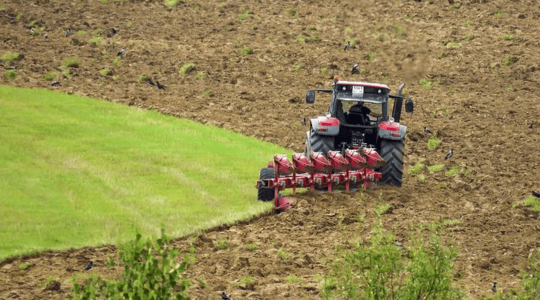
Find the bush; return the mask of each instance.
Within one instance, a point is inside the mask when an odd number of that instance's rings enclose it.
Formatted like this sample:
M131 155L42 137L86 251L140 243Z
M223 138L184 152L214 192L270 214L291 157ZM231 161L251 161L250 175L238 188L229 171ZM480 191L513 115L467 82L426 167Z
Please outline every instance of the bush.
M191 283L185 277L186 271L192 259L189 255L185 255L182 263L178 264L174 260L179 254L179 250L170 247L170 238L166 236L162 228L160 239L143 241L138 233L135 240L124 246L120 253L120 261L125 267L122 273L122 277L117 281L112 280L106 281L100 277L88 279L84 286L78 283L73 282L74 294L74 299L189 299L186 289ZM108 265L114 265L113 259Z
M20 57L19 53L8 51L1 56L0 60L5 61L13 61L19 59Z
M429 139L427 143L427 147L429 150L433 150L437 148L441 142L441 140L435 137L433 137Z
M62 61L62 65L64 68L71 67L75 67L75 68L80 66L80 59L76 57L71 57L73 58L68 58Z
M6 78L11 80L15 79L15 78L17 74L18 73L14 70L9 70L5 71L5 76Z
M411 237L406 248L396 242L393 235L383 230L380 217L373 228L373 234L366 243L353 246L353 250L338 254L329 273L323 283L322 293L323 299L445 299L464 299L458 289L452 286L454 261L458 252L450 245L444 245L439 235L440 224L428 227L429 236L425 239L421 227L417 234Z
M182 66L179 71L179 74L184 75L189 72L195 69L195 64L191 62L189 63L187 63Z
M56 77L57 73L55 72L51 72L47 73L47 74L43 76L43 79L47 81L51 81Z

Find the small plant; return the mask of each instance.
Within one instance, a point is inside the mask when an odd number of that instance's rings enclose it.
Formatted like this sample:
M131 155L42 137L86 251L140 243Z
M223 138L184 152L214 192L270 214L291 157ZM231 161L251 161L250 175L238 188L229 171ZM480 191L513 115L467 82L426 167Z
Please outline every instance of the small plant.
M280 248L277 253L277 256L286 261L287 261L290 255L290 254L286 252L286 251L282 249L284 248Z
M217 240L219 241L215 242L215 247L221 250L225 250L229 248L229 246L227 242L228 241L222 240Z
M63 60L62 63L62 67L67 68L71 67L75 68L79 67L81 62L80 59L76 57L71 57L73 58L68 58Z
M197 280L199 284L202 289L206 289L208 285L206 281L204 279L200 278L197 279Z
M322 75L326 76L328 71L328 68L324 67L323 69L322 67L320 71Z
M238 55L242 57L253 53L253 50L251 48L244 46Z
M370 62L371 62L377 57L377 53L371 52L373 53L369 53L366 57L366 59Z
M390 209L391 205L387 203L379 205L374 208L376 215L380 217L382 215L388 211Z
M467 34L464 39L467 41L470 41L472 38L472 34Z
M204 72L200 71L196 73L196 78L200 79L204 78Z
M502 17L504 14L504 12L498 11L494 14L496 18L497 17Z
M101 70L100 69L100 74L104 76L110 75L112 72L109 68L105 68Z
M427 145L428 150L433 150L437 148L440 145L441 141L441 140L436 137L432 137L428 140Z
M425 183L426 177L425 175L421 174L417 177L418 182L421 183Z
M451 166L453 167L449 167L451 168L445 172L445 175L449 177L460 173L460 166Z
M405 37L407 35L407 31L403 25L399 24L394 24L393 27L395 34L396 37L399 38Z
M449 90L449 94L454 95L456 93L456 89L454 88L450 88Z
M251 11L247 10L243 11L245 12L241 12L243 13L239 15L239 19L242 20L246 20L252 13Z
M113 61L113 63L112 61L113 66L118 66L121 60L121 56L117 56Z
M38 286L38 287L42 288L46 287L50 284L54 282L59 282L59 278L51 275L44 279Z
M247 243L249 244L245 244L247 245L245 246L247 250L252 251L254 251L258 249L258 245L254 243Z
M141 235L137 234L136 239L120 249L120 259L125 266L121 277L117 281L111 280L107 281L99 277L90 277L83 286L77 282L73 282L73 289L74 299L118 299L122 298L129 299L189 299L186 288L191 284L185 274L193 260L192 255L195 249L191 248L190 255L185 255L182 263L177 263L176 259L179 255L179 250L171 246L171 240L161 228L161 238L143 241Z
M513 63L514 58L511 56L506 56L503 60L503 65L505 66L509 66L512 61Z
M240 278L239 284L250 284L254 282L254 280L253 276L249 275L246 276L241 279Z
M176 7L179 2L182 2L182 0L165 0L164 3L165 6L172 7Z
M307 42L305 41L309 39L309 38L305 36L301 35L300 35L296 37L295 40L297 42Z
M147 75L140 75L137 80L140 84L141 83L146 82L148 78Z
M351 34L352 33L352 29L350 28L346 28L345 31L346 34Z
M180 68L179 73L180 75L184 75L190 72L195 69L195 64L191 62L185 64Z
M77 35L83 37L81 36L86 36L87 34L87 32L82 30L81 30L76 33Z
M424 168L425 167L423 163L426 160L424 159L419 159L419 161L412 167L408 170L408 174L411 175L415 175L421 172Z
M257 24L253 24L251 27L252 30L257 30L258 29L258 25Z
M501 35L501 38L505 40L513 40L514 38L514 36L510 34L505 34L507 35Z
M125 25L126 28L128 29L132 27L132 23L131 22L127 22Z
M293 71L296 72L297 72L301 71L302 67L301 65L297 65L293 67Z
M467 26L472 26L474 24L472 20L468 20L462 25Z
M461 47L461 44L458 42L450 42L446 44L446 47L451 48L457 48Z
M508 86L506 89L506 91L510 92L514 92L514 88L512 86Z
M1 57L0 60L5 61L12 61L16 60L20 58L20 54L16 52L7 51L9 52L5 52Z
M55 72L51 72L47 73L47 74L43 76L43 79L47 81L51 81L56 77L57 73Z
M445 169L445 165L443 164L437 164L439 165L428 166L427 168L429 172L440 172L444 170Z
M23 271L27 269L29 265L29 263L27 262L23 263L22 263L18 266L19 268L19 270Z
M102 40L98 37L93 37L95 38L91 38L89 41L88 39L88 43L96 45L100 45L102 42Z
M113 75L112 78L116 83L119 79L119 75Z
M225 7L227 3L224 1L223 1L219 3L218 6L220 8L224 8Z
M6 70L4 74L7 79L12 80L16 78L17 74L18 73L14 70Z
M294 17L297 16L297 10L294 8L287 8L289 9L285 9L285 12Z
M424 89L429 89L431 88L433 84L432 81L425 79L420 79L419 82Z
M211 97L213 96L213 92L211 91L205 91L204 93L203 91L203 96L207 97Z
M289 275L287 278L287 282L288 284L292 284L300 281L300 278L298 276L294 275Z
M71 80L71 75L69 70L67 69L63 71L62 74L64 77L65 78L69 80L70 78Z
M531 195L532 196L528 196L524 201L524 206L528 206L529 207L534 211L540 212L540 200L535 197Z
M450 8L451 10L458 9L461 7L461 3L457 3L453 4Z
M412 19L412 16L408 14L406 15L405 16L404 14L403 19Z
M98 28L99 29L95 29L92 33L92 35L97 36L95 37L100 36L101 36L103 32L103 30Z

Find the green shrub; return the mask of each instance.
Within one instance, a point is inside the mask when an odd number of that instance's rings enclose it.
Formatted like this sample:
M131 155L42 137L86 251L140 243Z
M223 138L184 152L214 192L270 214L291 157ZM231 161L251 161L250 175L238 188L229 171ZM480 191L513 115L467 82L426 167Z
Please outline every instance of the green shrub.
M295 283L300 281L300 278L298 276L294 275L289 275L287 278L287 283L290 284Z
M51 81L56 77L57 73L55 72L51 72L47 73L47 74L43 76L43 79L47 81Z
M204 78L204 72L200 71L196 73L196 78L200 79Z
M501 38L505 40L511 40L515 37L512 35L508 34L506 35L502 35Z
M428 89L432 87L432 81L425 79L420 79L419 82L424 89Z
M8 51L9 52L5 52L1 57L0 60L5 61L13 61L19 59L20 55L19 53Z
M12 80L16 78L17 74L18 73L14 70L6 70L4 74L7 79Z
M257 249L258 249L258 245L254 243L248 243L250 244L246 244L246 246L245 246L247 250L253 251Z
M424 159L419 159L419 161L412 167L408 170L408 174L411 175L415 175L421 172L424 168L425 167L423 163L426 160Z
M219 241L215 242L215 247L219 249L224 250L229 248L229 246L227 242L228 241L222 240L217 240Z
M140 75L137 80L140 84L141 83L145 82L148 78L146 75Z
M321 291L323 299L367 299L371 300L380 299L464 299L457 288L452 286L454 261L457 256L457 252L452 245L445 245L440 237L440 226L431 226L426 230L422 228L408 239L409 242L405 250L401 244L397 244L393 235L385 231L379 217L370 237L365 243L354 244L352 250L346 250L337 254L329 273L324 279ZM427 231L427 236L423 235Z
M191 62L189 63L187 63L182 66L179 71L179 74L184 75L195 69L195 64Z
M241 14L240 13L239 18L240 20L244 20L248 18L252 13L251 11L247 10L246 10Z
M19 266L19 270L22 270L23 271L27 269L29 265L29 263L27 262L23 263L22 262Z
M121 61L121 56L117 56L113 61L113 63L112 61L113 66L118 66L120 61Z
M377 56L377 53L369 53L366 57L366 59L370 62L374 60Z
M72 67L79 67L81 62L79 58L75 57L71 57L73 58L68 58L63 60L62 62L62 66L65 68Z
M458 42L450 42L446 44L446 47L451 48L457 48L461 47L461 44Z
M301 65L297 65L293 67L293 71L296 72L297 72L301 71L302 67Z
M203 91L203 96L207 97L211 97L213 96L213 92L211 91L205 91L204 93Z
M437 148L440 145L441 141L441 140L436 137L432 137L428 140L427 145L428 150L433 150Z
M444 170L445 169L445 165L443 164L437 164L439 165L428 166L427 168L429 172L439 172Z
M460 173L460 166L451 166L449 170L445 172L445 175L448 176L452 176Z
M425 183L426 177L425 175L421 174L417 177L418 182L421 183Z
M191 284L185 274L193 258L189 255L185 255L183 260L179 265L175 260L179 254L179 250L172 247L170 243L171 239L161 229L161 238L152 240L142 241L142 236L137 234L136 239L122 248L119 252L121 265L125 266L120 279L106 281L100 277L87 279L84 285L73 282L74 299L189 299L186 289ZM110 260L109 265L115 265L114 260ZM193 247L190 254L193 254Z
M524 201L524 206L528 206L529 207L533 210L539 212L540 212L540 200L536 198L533 196L528 196Z
M178 6L176 5L180 2L182 2L182 0L166 0L164 1L164 5L165 5L169 7L173 7Z
M101 70L100 69L100 74L104 76L110 75L112 71L110 69L106 68L105 68Z
M95 37L87 41L90 43L95 45L99 45L103 42L102 41L99 37Z
M247 47L243 47L242 50L241 50L239 55L242 57L253 53L253 50L251 48Z

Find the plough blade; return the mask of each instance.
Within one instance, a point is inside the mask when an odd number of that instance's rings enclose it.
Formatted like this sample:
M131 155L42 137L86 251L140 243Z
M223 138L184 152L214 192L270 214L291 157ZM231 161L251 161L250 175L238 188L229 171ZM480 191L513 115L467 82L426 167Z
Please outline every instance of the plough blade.
M360 186L365 189L372 182L378 181L382 178L382 174L372 169L385 165L384 159L372 148L363 148L356 150L347 149L342 153L338 151L328 151L328 160L321 152L310 152L309 159L302 153L293 153L292 158L292 164L288 159L286 155L278 154L274 155L273 163L269 162L268 167L274 169L275 178L260 178L255 187L274 190L274 201L276 211L284 211L291 207L293 202L286 197L281 197L279 191L289 188L293 188L293 195L296 191L296 188L306 188L310 189L321 188L326 188L330 193L334 187L344 186L348 192L351 187Z

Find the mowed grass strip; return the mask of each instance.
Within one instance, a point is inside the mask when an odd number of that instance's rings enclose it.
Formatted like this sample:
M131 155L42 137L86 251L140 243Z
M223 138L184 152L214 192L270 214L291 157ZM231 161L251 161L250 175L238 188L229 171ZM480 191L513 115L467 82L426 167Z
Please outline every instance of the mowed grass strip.
M98 100L68 95L51 91L0 87L0 242L0 259L50 249L61 249L122 243L131 239L137 230L144 234L157 234L163 224L171 236L181 236L221 224L241 220L271 209L272 204L257 202L255 185L261 167L265 167L275 153L291 154L283 148L229 131L149 111Z

